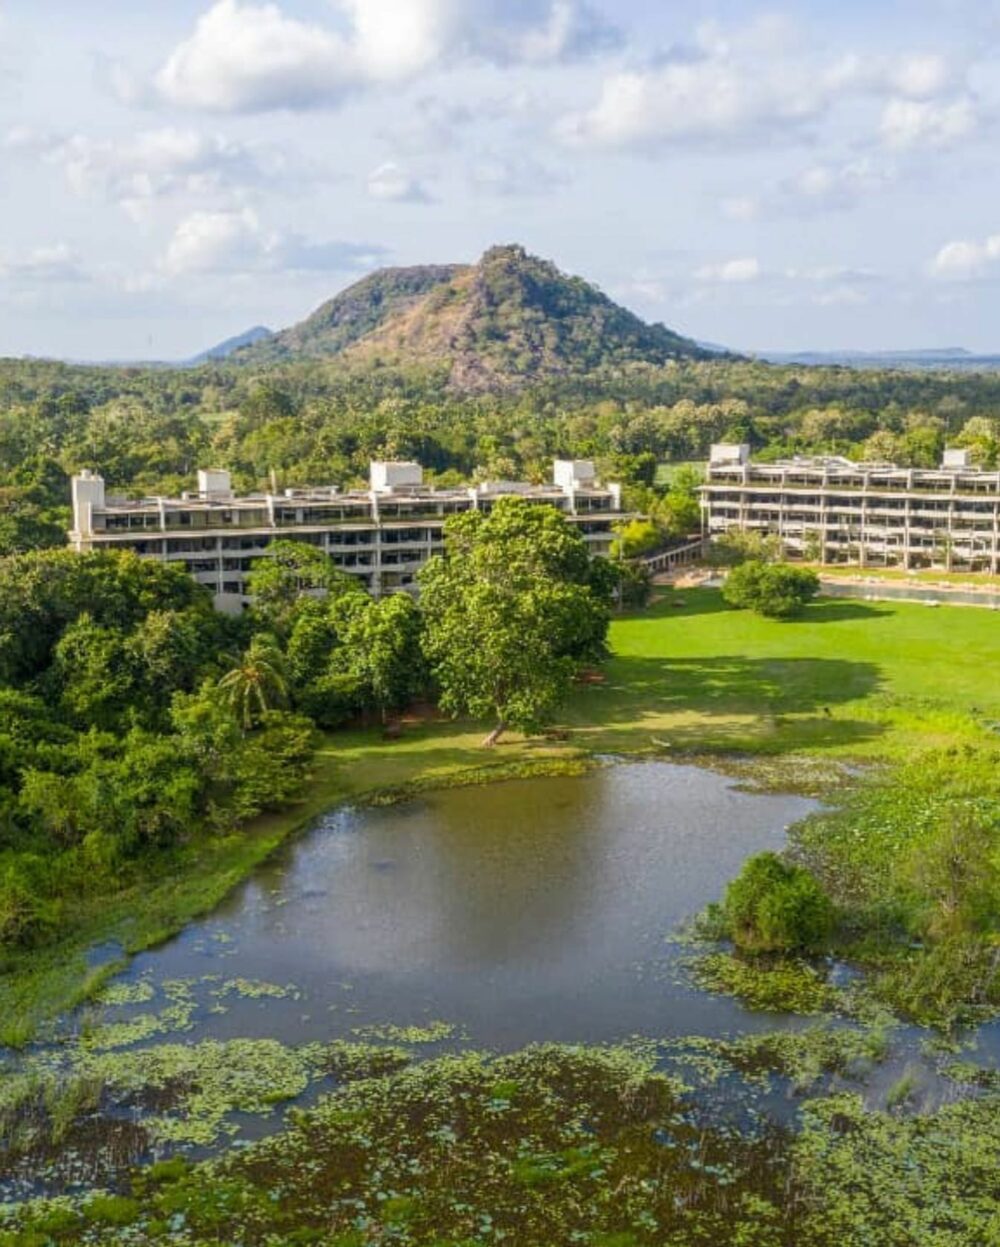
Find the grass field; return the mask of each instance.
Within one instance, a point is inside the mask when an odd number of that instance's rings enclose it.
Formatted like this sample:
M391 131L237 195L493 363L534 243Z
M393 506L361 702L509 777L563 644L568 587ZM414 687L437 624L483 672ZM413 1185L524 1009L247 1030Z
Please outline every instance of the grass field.
M391 789L498 778L515 770L565 765L595 753L742 753L892 760L906 758L920 748L984 740L1000 722L1000 618L991 612L969 608L830 600L813 602L799 621L779 622L725 609L717 590L667 591L646 612L614 621L604 683L578 687L563 716L566 742L506 737L494 751L481 749L487 726L441 722L408 726L399 740L386 741L376 730L340 732L323 738L312 779L301 801L284 811L260 818L236 835L194 845L164 863L163 874L71 918L68 943L24 959L0 984L0 1039L25 1039L41 1020L95 991L116 961L88 970L82 951L98 941L117 940L127 953L160 941L215 904L281 841L335 803Z
M642 748L655 738L679 747L821 752L869 758L907 755L915 746L943 744L981 736L1000 716L1000 619L994 613L970 608L821 599L810 605L800 620L776 621L725 609L716 590L668 591L647 613L614 623L606 685L583 689L567 715L581 740L597 740L600 748Z
M636 753L672 749L695 752L814 753L866 759L906 757L915 748L981 740L1000 720L1000 616L971 608L821 599L810 605L800 620L776 621L725 608L717 590L679 591L667 590L646 612L614 621L611 633L612 654L603 683L579 687L561 718L570 735L564 748L507 736L492 755L479 748L486 727L441 723L409 730L399 741L383 742L370 733L345 733L329 737L329 766L342 769L345 787L357 792L497 761L565 754L568 750Z

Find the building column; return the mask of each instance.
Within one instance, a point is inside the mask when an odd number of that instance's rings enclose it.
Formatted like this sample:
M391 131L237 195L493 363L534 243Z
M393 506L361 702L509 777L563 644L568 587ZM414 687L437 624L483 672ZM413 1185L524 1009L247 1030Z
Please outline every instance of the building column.
M911 566L911 501L909 495L904 499L903 520L903 564L904 570L909 570Z

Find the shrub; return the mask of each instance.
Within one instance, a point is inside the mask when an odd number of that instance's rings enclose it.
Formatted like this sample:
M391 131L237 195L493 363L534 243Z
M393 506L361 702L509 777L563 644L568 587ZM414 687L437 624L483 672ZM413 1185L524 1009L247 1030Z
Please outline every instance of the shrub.
M819 579L813 571L784 564L774 564L751 560L741 564L729 572L722 593L724 599L731 607L753 610L762 615L774 618L787 618L800 612L802 608L819 591Z
M755 952L811 951L819 948L831 931L833 920L831 903L813 876L805 869L787 862L774 852L764 852L749 859L738 877L728 885L723 904L728 934L739 947Z
M722 567L734 567L750 561L768 563L777 563L780 559L780 540L772 534L765 535L755 530L742 530L733 528L712 541L707 558L712 565Z
M89 1221L119 1226L129 1225L136 1220L141 1210L141 1206L136 1200L126 1197L112 1194L102 1195L93 1195L83 1206L81 1210L85 1218Z
M58 924L60 916L60 903L44 894L44 884L35 857L25 855L20 861L10 860L0 866L0 947L10 948L17 947L24 948L40 942L52 934Z

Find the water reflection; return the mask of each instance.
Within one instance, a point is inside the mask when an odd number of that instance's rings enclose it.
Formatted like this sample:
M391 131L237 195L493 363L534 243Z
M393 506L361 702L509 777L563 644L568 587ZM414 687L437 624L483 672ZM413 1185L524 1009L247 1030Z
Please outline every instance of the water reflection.
M678 973L676 949L666 942L672 930L714 897L750 853L782 844L786 825L814 808L806 799L740 793L722 776L691 767L648 762L609 767L583 777L541 779L446 791L399 807L336 811L262 870L209 919L193 926L171 944L136 959L130 977L168 978L214 974L298 985L302 995L290 1001L233 998L226 1013L199 1014L195 1035L271 1034L292 1042L345 1034L368 1022L408 1023L439 1017L462 1025L474 1041L504 1048L543 1039L594 1041L646 1034L709 1033L774 1026L775 1018L748 1014L732 1001L691 990Z

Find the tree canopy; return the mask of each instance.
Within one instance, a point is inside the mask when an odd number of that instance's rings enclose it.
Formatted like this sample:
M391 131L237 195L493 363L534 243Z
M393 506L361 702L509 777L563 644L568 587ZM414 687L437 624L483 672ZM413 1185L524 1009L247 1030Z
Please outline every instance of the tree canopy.
M579 664L597 661L604 655L610 603L595 584L585 541L555 509L530 505L514 497L500 499L488 513L473 511L451 518L445 525L445 554L431 559L420 574L422 611L425 622L425 652L440 693L440 706L450 714L496 719L487 743L495 743L508 726L530 733L551 719L566 695Z
M788 618L800 613L803 608L819 591L819 577L810 569L750 559L738 565L728 573L722 592L727 604L735 608L753 610L762 615L773 618Z

